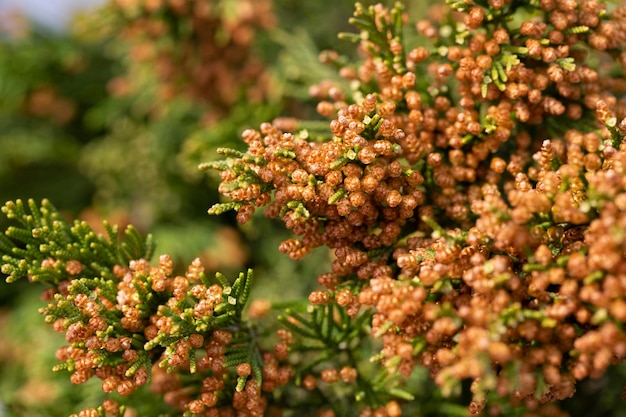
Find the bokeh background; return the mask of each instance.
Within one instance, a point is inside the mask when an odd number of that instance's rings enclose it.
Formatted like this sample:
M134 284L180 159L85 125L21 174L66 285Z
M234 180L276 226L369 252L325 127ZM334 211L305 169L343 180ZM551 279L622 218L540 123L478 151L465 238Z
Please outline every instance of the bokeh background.
M18 13L49 28L59 31L65 31L70 24L73 18L77 13L87 13L104 4L106 0L55 0L54 2L43 0L2 0L0 3L0 13Z
M276 300L298 299L316 287L315 277L329 266L329 254L320 248L304 261L295 262L278 252L278 243L288 236L281 226L256 215L254 221L240 228L233 215L209 217L205 211L218 200L218 176L198 171L199 162L217 159L217 147L242 148L241 131L277 117L296 117L314 126L320 123L309 88L327 79L341 82L335 69L318 61L321 50L334 49L347 59L359 59L353 44L336 39L339 31L354 31L347 22L354 8L351 0L0 0L0 201L47 198L70 219L84 219L97 229L104 218L122 226L131 223L144 233L153 233L157 243L157 253L169 253L181 268L198 256L208 269L233 274L247 267L254 267L258 278L252 297ZM99 381L72 387L65 374L52 374L55 348L62 343L62 336L52 333L39 314L41 288L23 283L1 284L0 291L0 416L65 416L99 402ZM571 416L626 417L626 407L621 399L626 373L622 366L601 379L581 384L579 398L561 405ZM423 416L466 415L462 399L451 399L445 410L426 375L417 375L413 383L422 385ZM424 16L429 1L406 1L410 17ZM156 401L146 400L140 415L155 416ZM3 231L10 224L2 217L0 227Z

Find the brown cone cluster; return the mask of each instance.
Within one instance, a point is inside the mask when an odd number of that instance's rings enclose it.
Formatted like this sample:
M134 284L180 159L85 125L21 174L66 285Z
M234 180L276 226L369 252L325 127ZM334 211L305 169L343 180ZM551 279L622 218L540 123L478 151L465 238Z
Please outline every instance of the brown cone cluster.
M419 21L414 27L421 40L416 46L402 39L402 29L410 30L402 10L357 5L354 22L363 32L355 36L366 58L360 65L339 71L355 88L349 92L326 81L311 90L321 99L317 112L331 119L327 138L285 124L284 120L242 133L249 151L221 164L206 164L222 170L221 192L233 202L215 205L211 213L236 208L239 221L248 222L257 207L266 206L265 215L280 218L297 237L282 242L280 250L298 260L316 247L325 246L334 250L332 270L317 279L327 289L311 293L312 304L339 303L355 316L361 306L375 308L371 334L382 338L385 362L393 369L410 376L415 366L426 366L446 394L456 390L463 379L473 380L471 413L480 413L490 395L532 407L573 396L577 380L596 378L626 357L626 334L622 329L626 314L626 214L625 173L626 93L626 6L608 9L605 3L593 0L546 0L522 3L538 17L527 21L511 1L452 2L453 13L439 22Z
M280 343L273 353L261 351L243 323L231 320L235 310L227 310L238 302L245 302L243 297L229 285L208 282L199 259L194 260L184 275L174 275L174 264L168 255L161 255L158 266L152 267L144 260L132 261L128 267L115 267L113 279L78 279L84 267L77 261L65 262L65 271L76 279L63 282L43 295L52 303L42 311L57 331L65 333L67 345L57 350L56 357L61 363L55 369L69 371L71 383L80 384L95 376L102 381L102 390L107 394L116 392L122 396L131 396L139 386L148 384L152 392L161 396L166 404L190 416L230 417L235 416L262 416L268 406L268 397L275 389L288 383L295 376L292 367L286 363L286 345ZM74 416L119 416L123 414L117 402L109 398L98 408L86 409ZM52 270L61 264L47 258L42 266Z

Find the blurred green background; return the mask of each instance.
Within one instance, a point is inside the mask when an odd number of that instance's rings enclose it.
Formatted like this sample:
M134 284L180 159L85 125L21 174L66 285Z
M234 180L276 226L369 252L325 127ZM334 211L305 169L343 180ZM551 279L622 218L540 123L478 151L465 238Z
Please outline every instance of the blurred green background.
M211 218L205 211L219 199L216 189L219 177L198 172L197 163L217 158L216 147L242 148L240 132L281 115L316 120L315 103L308 95L309 86L326 79L339 79L335 70L318 62L319 51L331 48L352 59L358 59L354 45L337 39L337 32L353 30L347 22L355 6L351 0L116 0L76 17L65 30L52 30L15 15L0 16L0 201L47 198L69 218L82 218L97 228L104 218L122 226L131 222L143 232L155 235L158 253L170 253L181 269L198 255L208 269L232 274L246 267L255 267L257 279L254 298L300 298L316 287L315 277L329 266L328 253L320 248L304 261L295 262L278 252L278 243L288 236L280 224L265 220L262 215L241 228L231 214ZM9 286L1 280L0 297L0 416L65 416L99 402L99 382L94 380L78 387L71 386L66 375L51 374L55 349L63 343L62 335L53 334L38 313L40 288L20 282ZM574 416L626 416L621 396L626 374L622 366L604 378L581 385L579 398L562 404ZM441 404L425 374L414 380L423 386L423 400ZM406 5L411 17L423 16L428 2L415 0ZM149 399L138 414L152 416L159 403ZM421 412L432 416L452 414L438 407L420 407ZM4 230L10 224L2 217L0 227Z

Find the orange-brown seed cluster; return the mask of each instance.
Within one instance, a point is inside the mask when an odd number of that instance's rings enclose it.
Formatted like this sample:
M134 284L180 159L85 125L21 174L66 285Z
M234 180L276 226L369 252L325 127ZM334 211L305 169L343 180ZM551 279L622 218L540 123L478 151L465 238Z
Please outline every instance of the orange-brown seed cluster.
M56 368L71 371L70 380L77 385L94 376L102 380L102 390L106 393L116 392L123 396L132 395L137 387L150 383L151 391L162 395L166 403L190 415L207 416L262 416L267 406L267 394L293 379L294 371L287 363L287 347L292 341L289 332L279 332L280 343L276 345L274 354L259 352L262 357L260 374L256 374L252 364L238 360L234 365L229 352L233 349L252 349L246 343L255 344L253 340L234 340L238 333L248 335L246 330L231 324L225 329L202 330L201 323L207 323L224 308L224 303L236 303L235 299L228 298L232 288L216 284L210 285L204 274L204 268L199 259L193 261L184 275L174 275L174 263L168 255L162 255L157 266L152 266L144 259L131 261L128 267L114 267L114 280L96 280L87 286L84 279L60 284L55 294L46 291L46 297L52 302L44 312L50 316L61 315L54 323L54 329L65 334L68 344L57 351L56 358L63 363ZM203 381L200 393L186 382L188 374L195 374ZM102 406L109 415L119 415L118 404L107 400ZM65 270L79 273L82 267L78 261L69 261L65 263ZM180 328L183 320L196 322L196 331ZM44 267L62 267L52 258L44 260ZM78 416L98 415L98 409L85 409ZM262 376L262 384L256 379ZM233 386L233 376L237 385Z
M255 209L271 201L265 212L268 217L279 217L297 237L281 243L280 250L299 260L319 245L334 249L333 270L317 278L326 289L313 292L308 300L321 305L336 302L357 312L360 305L374 307L372 334L382 336L384 363L408 376L416 365L426 366L445 392L451 392L461 379L473 379L471 413L481 412L491 391L532 407L574 395L576 380L603 375L609 366L626 359L626 334L620 329L626 317L625 244L626 174L624 170L626 121L624 48L626 44L626 7L621 6L608 13L604 3L592 0L546 0L529 4L548 19L518 22L514 30L498 16L505 2L491 0L488 7L469 1L454 3L464 24L438 29L433 21L419 21L416 31L430 41L431 47L405 45L396 30L398 9L356 7L358 19L370 19L377 36L359 36L365 59L361 65L340 71L356 88L349 93L328 82L311 89L321 101L317 112L331 119L327 141L311 140L307 131L281 131L284 123L262 124L260 131L246 130L243 135L249 151L222 171L222 193L234 200L240 222L248 221ZM347 289L356 278L367 282L357 296ZM322 373L322 381L337 381L336 368ZM305 377L305 387L312 390L316 381Z

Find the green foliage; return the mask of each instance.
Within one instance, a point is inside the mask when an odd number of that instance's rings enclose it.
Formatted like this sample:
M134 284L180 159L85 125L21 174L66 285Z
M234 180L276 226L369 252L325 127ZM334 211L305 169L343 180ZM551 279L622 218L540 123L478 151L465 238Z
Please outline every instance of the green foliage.
M371 312L366 312L354 318L350 317L343 308L333 303L307 308L307 313L302 313L289 307L278 320L298 338L290 348L291 352L302 354L309 359L302 360L297 369L295 380L296 385L302 384L303 378L313 373L322 374L321 380L328 379L328 387L319 386L317 394L323 398L320 402L328 404L340 415L349 415L352 410L359 408L358 403L365 404L373 408L383 406L395 397L410 401L416 399L413 395L399 387L401 379L397 373L391 373L386 369L374 371L370 363L375 350L368 339L369 325L371 318ZM339 388L335 382L339 377L350 386ZM324 365L329 369L332 376L324 376Z
M103 276L110 276L113 266L126 264L135 259L149 259L154 249L151 237L145 239L131 226L127 227L119 243L117 226L112 226L105 222L104 226L107 232L107 237L96 234L85 221L76 221L71 226L48 200L44 200L39 207L32 199L25 204L20 200L13 202L7 202L2 208L3 214L9 219L16 221L19 225L8 227L4 235L0 235L0 249L3 254L2 259L3 263L2 272L8 276L7 281L13 282L21 278L29 277L32 281L46 283L56 286L73 275L80 275L87 278L95 278ZM72 262L80 271L76 272L72 271Z

